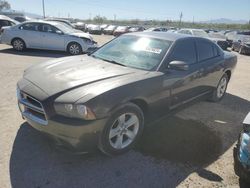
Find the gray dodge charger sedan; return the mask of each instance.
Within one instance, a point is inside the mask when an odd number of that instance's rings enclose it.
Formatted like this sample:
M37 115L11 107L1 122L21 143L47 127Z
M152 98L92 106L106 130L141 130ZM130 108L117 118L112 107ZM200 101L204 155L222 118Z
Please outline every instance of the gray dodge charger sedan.
M77 152L89 151L97 146L100 150L109 155L114 155L126 152L136 143L143 131L145 121L156 114L165 114L183 104L203 96L212 101L220 101L224 95L237 60L236 56L228 52L223 52L219 46L208 39L172 33L154 32L141 32L122 35L106 44L91 54L74 57L61 58L36 65L25 70L23 77L17 84L18 103L22 115L32 127L46 134L59 145Z

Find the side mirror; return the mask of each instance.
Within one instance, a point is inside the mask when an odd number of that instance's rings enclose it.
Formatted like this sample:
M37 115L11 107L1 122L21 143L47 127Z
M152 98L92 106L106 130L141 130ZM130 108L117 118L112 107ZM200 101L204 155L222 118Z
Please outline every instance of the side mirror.
M64 34L63 33L62 31L58 30L56 30L56 33L60 35Z
M168 64L168 68L171 69L183 71L187 71L189 67L189 66L186 62L182 61L173 61Z

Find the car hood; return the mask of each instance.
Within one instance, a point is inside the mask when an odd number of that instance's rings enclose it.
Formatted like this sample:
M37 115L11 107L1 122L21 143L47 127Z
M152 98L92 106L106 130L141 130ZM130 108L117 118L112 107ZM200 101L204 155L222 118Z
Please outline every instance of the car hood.
M78 37L83 38L81 37L86 38L87 38L91 40L93 40L92 36L86 33L82 32L76 32L74 33L70 33L69 35Z
M24 74L24 78L32 83L38 87L50 96L60 93L63 94L69 91L86 85L104 81L111 80L114 78L121 79L128 76L134 77L143 74L147 73L148 71L139 70L110 63L84 55L85 56L71 57L63 58L50 61L33 66L25 70Z

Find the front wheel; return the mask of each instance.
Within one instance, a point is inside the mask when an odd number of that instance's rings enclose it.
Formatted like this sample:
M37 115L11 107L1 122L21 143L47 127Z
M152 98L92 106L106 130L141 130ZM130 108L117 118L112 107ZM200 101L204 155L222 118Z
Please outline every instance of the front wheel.
M144 127L144 118L142 110L136 105L131 103L129 103L124 105L117 109L109 119L107 122L101 135L99 145L99 149L106 154L111 156L121 154L126 152L134 146L134 145L141 135Z
M73 42L74 43L70 43L68 46L68 50L67 48L68 52L69 53L72 55L78 55L82 53L82 49L80 45L80 44Z
M217 102L221 100L224 96L226 92L227 87L229 79L227 75L228 74L224 74L221 78L218 84L216 89L214 90L210 99L209 100L213 102Z

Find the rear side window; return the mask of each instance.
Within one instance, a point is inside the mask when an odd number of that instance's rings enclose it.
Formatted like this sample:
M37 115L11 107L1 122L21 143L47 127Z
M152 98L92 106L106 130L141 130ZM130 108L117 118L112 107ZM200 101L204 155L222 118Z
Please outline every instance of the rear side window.
M39 25L41 24L33 23L27 23L22 25L19 27L21 30L38 31L39 31Z
M188 39L179 41L178 42L174 48L174 49L171 55L170 56L170 60L173 61L183 61L189 64L196 63L196 52L195 43L193 39Z
M208 41L202 40L198 40L197 43L197 48L199 61L203 61L214 57L215 56L214 53L215 53L214 49L214 45L211 41L211 43Z

